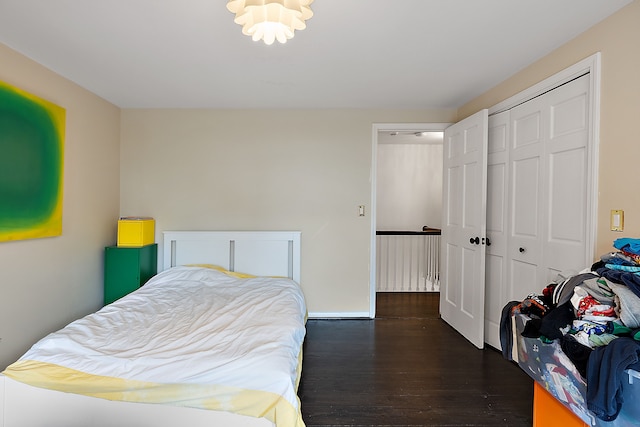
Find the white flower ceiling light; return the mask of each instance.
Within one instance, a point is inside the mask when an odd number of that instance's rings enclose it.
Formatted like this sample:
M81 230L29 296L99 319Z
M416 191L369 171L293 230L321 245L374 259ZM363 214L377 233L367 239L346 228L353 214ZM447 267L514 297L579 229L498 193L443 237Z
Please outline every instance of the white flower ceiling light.
M227 9L235 14L234 22L242 26L243 34L251 36L254 41L263 40L265 44L270 45L277 39L281 44L294 37L294 30L302 30L306 28L305 21L312 17L313 13L309 6L314 0L230 0L227 4Z

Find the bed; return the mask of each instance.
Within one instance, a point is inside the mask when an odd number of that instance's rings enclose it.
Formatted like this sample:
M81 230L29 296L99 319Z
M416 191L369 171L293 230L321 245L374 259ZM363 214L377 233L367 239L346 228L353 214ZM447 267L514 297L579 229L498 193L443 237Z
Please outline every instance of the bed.
M160 272L138 290L42 339L0 375L0 427L63 426L249 426L304 427L297 392L302 363L302 345L305 333L306 309L300 286L300 232L220 232L172 231L163 233L163 247Z
M503 308L501 324L501 343L504 357L515 362L535 381L534 396L534 427L556 424L566 426L626 427L640 425L640 275L640 268L620 251L607 254L590 268L578 273L561 276L538 294L530 294L522 301L512 301ZM621 257L626 260L617 262Z

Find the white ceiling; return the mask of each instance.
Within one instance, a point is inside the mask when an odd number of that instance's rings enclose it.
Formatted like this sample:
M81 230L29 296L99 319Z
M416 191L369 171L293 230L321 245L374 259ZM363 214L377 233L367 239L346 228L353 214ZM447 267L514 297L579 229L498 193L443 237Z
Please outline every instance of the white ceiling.
M268 46L244 36L226 6L226 0L0 0L0 41L113 103L124 108L457 108L571 39L633 0L316 0L311 6L315 15L307 22L307 27L287 43Z

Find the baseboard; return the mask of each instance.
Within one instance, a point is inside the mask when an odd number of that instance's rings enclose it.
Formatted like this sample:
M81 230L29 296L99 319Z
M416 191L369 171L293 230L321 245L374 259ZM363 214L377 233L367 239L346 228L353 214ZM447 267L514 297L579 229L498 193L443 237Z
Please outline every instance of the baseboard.
M350 319L361 318L370 319L371 317L370 312L311 312L307 314L309 319Z

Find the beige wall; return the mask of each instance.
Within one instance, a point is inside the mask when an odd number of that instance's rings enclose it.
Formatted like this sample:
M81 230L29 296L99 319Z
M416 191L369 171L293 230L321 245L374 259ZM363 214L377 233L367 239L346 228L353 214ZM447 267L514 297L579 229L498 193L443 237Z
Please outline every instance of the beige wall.
M59 237L0 243L0 370L17 358L32 344L47 333L101 306L102 296L103 247L115 242L115 229L119 206L119 109L12 50L0 44L0 80L48 100L66 109L66 135L64 153L63 232Z
M636 123L640 116L640 1L636 0L612 16L481 96L462 107L457 114L459 120L483 108L488 108L507 98L597 52L601 52L602 62L599 178L597 243L596 252L597 256L612 250L612 241L621 237L640 237L640 198L634 195L639 184L636 172L640 151L640 135L637 130ZM609 232L609 214L611 209L623 209L625 213L625 232Z
M372 124L377 123L431 122L450 122L454 117L454 111L298 110L122 110L121 170L121 215L148 215L157 218L157 230L297 230L302 231L302 284L310 313L369 314L369 277L371 214ZM366 205L367 216L358 217L358 205Z

